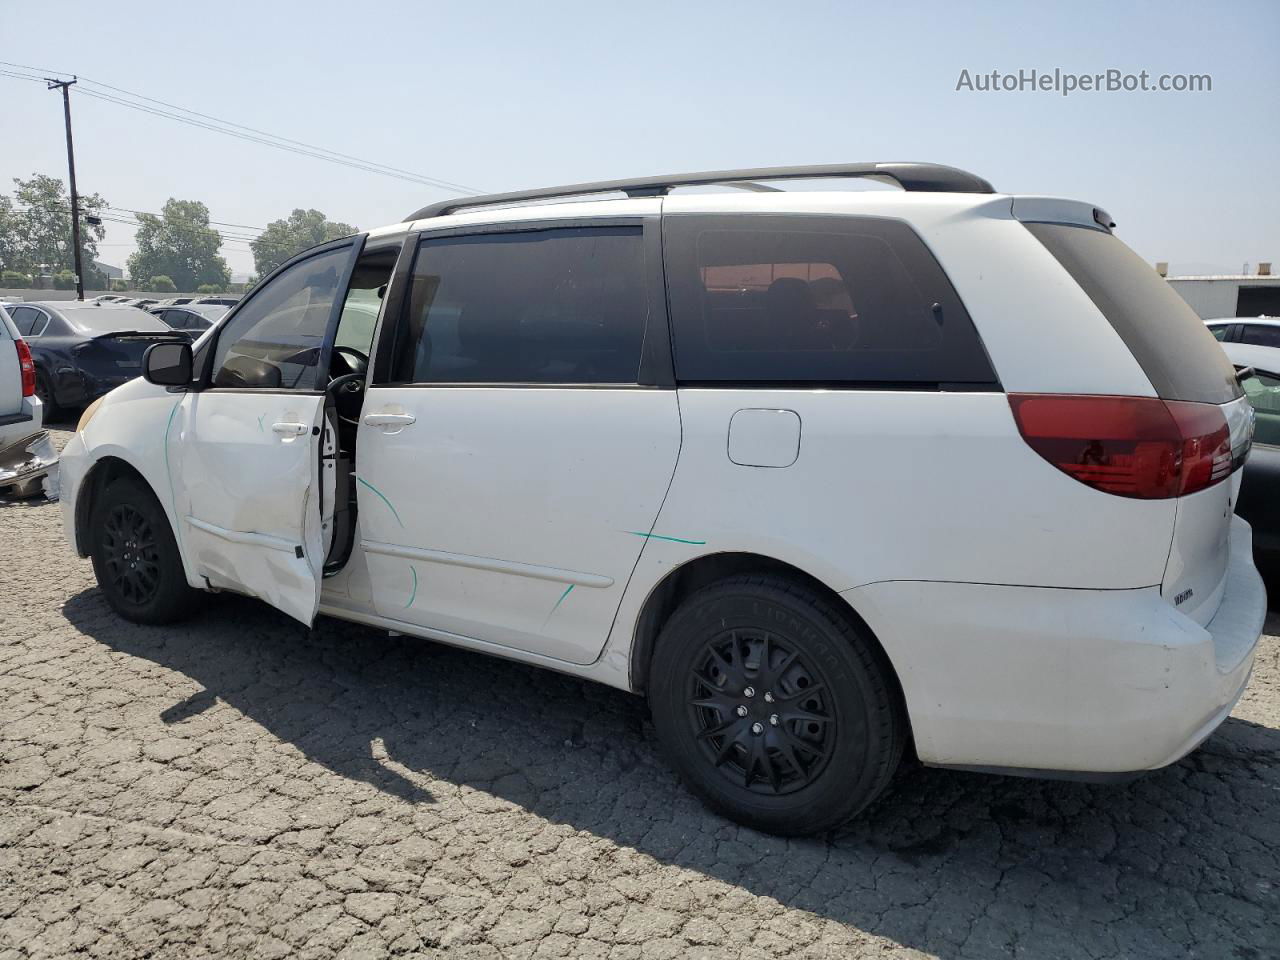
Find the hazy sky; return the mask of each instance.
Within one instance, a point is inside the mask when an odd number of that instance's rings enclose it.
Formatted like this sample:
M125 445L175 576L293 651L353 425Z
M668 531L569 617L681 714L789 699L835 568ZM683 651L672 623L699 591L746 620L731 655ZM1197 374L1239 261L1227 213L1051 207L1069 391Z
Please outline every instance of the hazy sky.
M273 2L66 4L56 15L48 5L0 0L1 59L72 73L262 130L488 191L693 169L870 160L928 160L979 172L1001 191L1061 195L1095 202L1113 213L1121 236L1148 260L1171 260L1174 273L1237 272L1245 261L1280 260L1280 3L875 3L595 3ZM99 192L114 206L154 212L170 197L204 201L215 220L257 227L304 206L365 228L395 221L447 192L248 143L88 97L72 95L81 191ZM38 84L0 77L0 191L35 171L66 176L61 99ZM1211 74L1212 93L957 93L959 74L1023 69ZM131 249L132 229L111 223L100 257L121 266ZM253 269L247 243L234 240L222 249L237 274Z

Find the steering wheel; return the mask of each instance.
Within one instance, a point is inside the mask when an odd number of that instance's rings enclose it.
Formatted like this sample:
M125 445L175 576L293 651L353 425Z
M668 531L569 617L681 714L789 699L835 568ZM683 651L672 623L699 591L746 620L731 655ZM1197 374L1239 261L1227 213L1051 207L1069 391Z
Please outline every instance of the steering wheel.
M349 347L334 347L334 353L351 354L352 359L344 358L345 365L354 371L332 378L326 388L326 393L332 393L338 418L349 425L358 426L358 418L361 396L367 374L368 357L359 351ZM354 415L347 414L352 411Z
M369 359L368 355L352 347L346 346L333 346L333 353L343 356L345 364L349 369L351 373L364 374L368 371Z

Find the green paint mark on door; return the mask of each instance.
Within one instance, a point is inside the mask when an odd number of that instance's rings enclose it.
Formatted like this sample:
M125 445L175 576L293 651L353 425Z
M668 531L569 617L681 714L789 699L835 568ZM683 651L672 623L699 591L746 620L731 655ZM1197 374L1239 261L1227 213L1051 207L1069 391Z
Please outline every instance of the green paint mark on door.
M412 591L409 599L405 606L406 609L411 607L416 597L416 593L418 588L418 577L416 573L416 568L411 564L409 568L412 575Z
M366 487L382 500L391 512L401 528L405 527L395 508L383 493L367 481L361 477L357 476L357 482Z
M706 545L706 540L688 539L634 531L626 531L624 532L647 539L652 539L685 544L696 545Z
M544 628L549 621L572 591L575 585L571 583L563 592L544 620L543 624Z

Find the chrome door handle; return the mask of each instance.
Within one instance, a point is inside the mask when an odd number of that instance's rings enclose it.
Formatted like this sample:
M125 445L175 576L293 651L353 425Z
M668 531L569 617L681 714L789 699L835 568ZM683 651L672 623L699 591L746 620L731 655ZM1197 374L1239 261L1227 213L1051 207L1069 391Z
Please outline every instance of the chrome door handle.
M308 428L305 424L294 422L276 422L272 424L272 432L288 437L292 437L301 436L308 432Z
M366 425L388 427L404 427L416 423L416 417L410 414L384 413L370 413L365 416L363 421Z

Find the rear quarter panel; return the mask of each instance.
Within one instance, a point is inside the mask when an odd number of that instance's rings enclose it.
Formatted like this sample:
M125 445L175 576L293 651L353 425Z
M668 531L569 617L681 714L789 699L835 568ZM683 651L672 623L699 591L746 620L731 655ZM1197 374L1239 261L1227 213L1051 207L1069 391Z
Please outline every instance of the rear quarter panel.
M838 591L881 580L933 580L1080 588L1130 588L1160 584L1165 568L1175 510L1173 501L1142 501L1101 494L1066 476L1034 453L1019 436L1005 394L912 391L680 389L683 445L673 482L654 532L671 540L650 540L642 561L652 577L671 565L704 553L734 551L761 553L799 566ZM785 467L741 466L728 457L729 422L740 409L789 409L799 417L801 438L795 463Z

